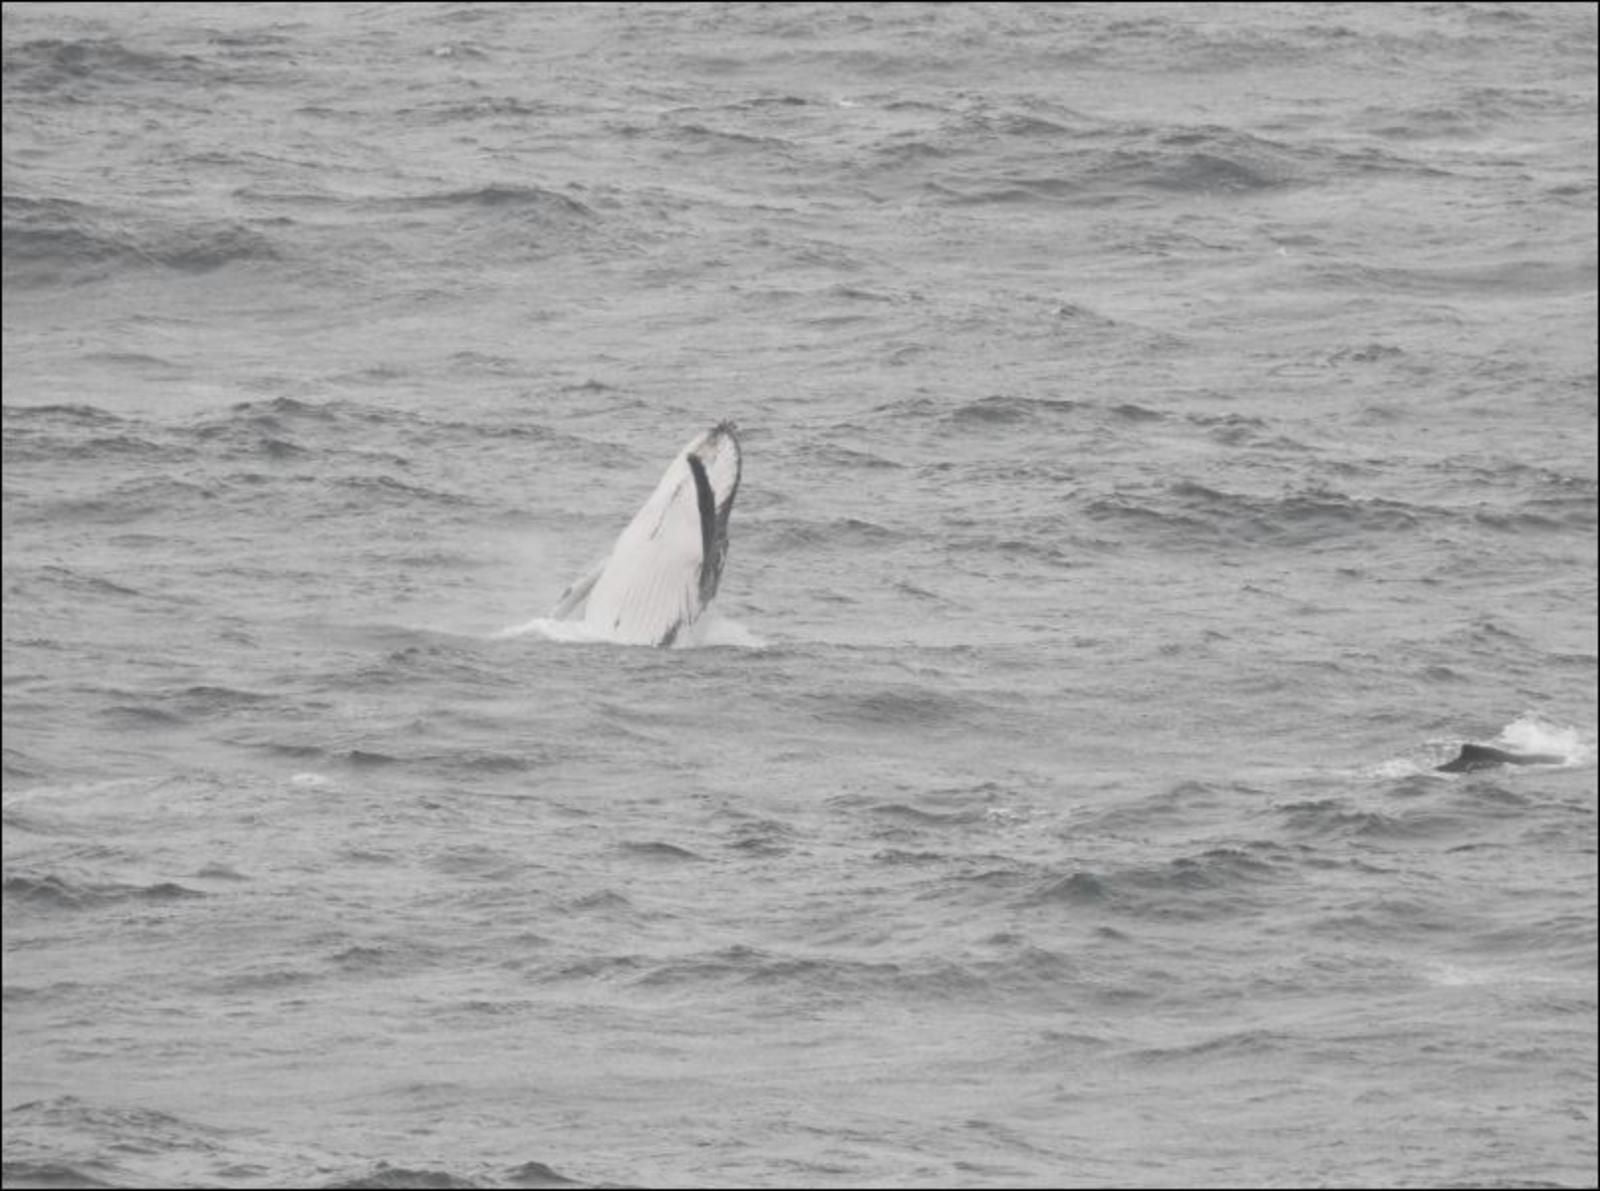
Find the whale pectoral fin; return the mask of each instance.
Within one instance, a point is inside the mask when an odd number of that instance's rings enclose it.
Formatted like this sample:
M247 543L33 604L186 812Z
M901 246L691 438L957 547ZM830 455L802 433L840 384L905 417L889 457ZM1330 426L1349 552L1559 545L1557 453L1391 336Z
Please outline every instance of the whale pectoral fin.
M697 455L690 453L687 459L695 485L701 537L700 565L697 583L698 594L701 607L707 605L714 596L720 579L721 557L724 542L720 539L715 495L704 464Z
M563 592L551 613L551 619L560 620L568 617L585 601L604 570L608 559L603 558L588 572L570 585Z
M698 452L690 451L688 459L695 484L701 532L701 566L699 578L699 598L702 607L708 605L717 593L728 550L728 526L742 471L742 463L737 437L732 423L723 422L708 435L703 448L707 454L703 460Z

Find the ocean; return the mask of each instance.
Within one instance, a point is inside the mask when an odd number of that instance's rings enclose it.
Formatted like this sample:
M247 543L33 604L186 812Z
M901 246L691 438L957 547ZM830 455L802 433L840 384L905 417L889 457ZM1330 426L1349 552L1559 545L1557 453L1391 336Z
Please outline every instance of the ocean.
M1596 7L1590 4L16 4L4 10L4 1182L7 1187L1586 1187L1597 1180ZM685 442L724 419L738 423L744 465L719 595L673 649L616 645L549 619L561 590L608 549ZM1548 755L1544 764L1438 773L1466 742Z

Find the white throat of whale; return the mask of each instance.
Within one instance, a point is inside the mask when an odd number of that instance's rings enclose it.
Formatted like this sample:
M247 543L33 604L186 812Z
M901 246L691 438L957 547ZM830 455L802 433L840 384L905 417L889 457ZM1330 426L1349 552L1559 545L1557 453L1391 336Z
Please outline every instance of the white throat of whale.
M671 645L705 610L717 592L728 548L728 525L743 466L734 426L726 421L693 439L669 465L655 490L617 540L605 561L565 591L552 615L558 619L573 615L581 604L585 626L610 640L628 644Z

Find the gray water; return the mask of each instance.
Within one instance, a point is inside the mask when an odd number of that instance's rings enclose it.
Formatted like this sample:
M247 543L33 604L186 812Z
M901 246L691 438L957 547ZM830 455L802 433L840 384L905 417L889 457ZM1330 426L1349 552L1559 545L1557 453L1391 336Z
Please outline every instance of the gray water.
M1593 1185L1596 1177L1596 11L1593 5L544 5L8 5L4 10L4 1177L8 1186L430 1186ZM607 549L684 442L724 417L739 422L746 458L720 596L689 649L584 642L544 619L564 586ZM1450 776L1432 771L1469 739L1557 755L1561 763Z

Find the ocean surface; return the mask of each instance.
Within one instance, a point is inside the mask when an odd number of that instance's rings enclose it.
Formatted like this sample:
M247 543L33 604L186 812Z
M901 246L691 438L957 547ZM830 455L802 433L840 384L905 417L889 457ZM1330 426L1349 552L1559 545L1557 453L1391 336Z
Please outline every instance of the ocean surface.
M72 4L4 6L4 1182L7 1187L1593 1186L1596 1179L1596 7L1590 4ZM684 442L724 418L739 423L745 463L719 599L683 648L624 647L548 620L561 589L608 549ZM1555 763L1453 775L1433 771L1467 740L1551 754Z

